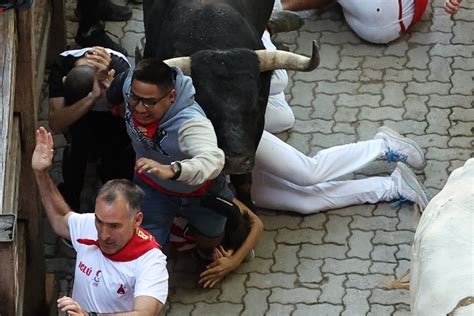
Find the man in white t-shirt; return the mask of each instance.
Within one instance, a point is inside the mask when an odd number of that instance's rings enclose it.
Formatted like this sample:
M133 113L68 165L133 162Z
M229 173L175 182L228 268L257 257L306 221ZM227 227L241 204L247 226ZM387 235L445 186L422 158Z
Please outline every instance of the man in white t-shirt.
M341 7L346 21L353 31L361 38L369 42L379 44L385 44L395 40L408 31L421 19L429 5L430 0L342 0L281 0L281 7L285 10L297 11L322 8L333 2L337 2ZM444 0L444 6L445 10L448 14L453 15L457 12L461 4L462 0Z
M168 273L166 269L166 258L153 236L140 227L143 217L139 207L144 195L143 191L128 180L111 180L102 187L96 200L95 213L81 214L73 212L57 189L48 172L53 156L53 137L41 126L36 132L36 146L32 159L32 165L36 178L42 202L51 225L56 234L71 241L77 253L74 284L72 298L64 297L58 300L58 308L72 315L106 315L118 313L124 315L157 315L165 304L168 291Z

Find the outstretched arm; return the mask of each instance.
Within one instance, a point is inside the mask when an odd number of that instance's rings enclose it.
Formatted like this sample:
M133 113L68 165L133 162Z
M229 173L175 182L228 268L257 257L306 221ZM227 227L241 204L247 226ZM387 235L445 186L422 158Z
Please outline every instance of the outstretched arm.
M56 234L66 239L70 239L70 234L68 224L68 216L73 213L58 190L50 176L48 170L51 165L54 152L53 147L53 141L51 133L47 132L44 127L40 127L36 132L36 145L32 159L32 167L34 171L41 199L50 223Z
M202 287L207 288L213 287L218 282L226 275L237 268L242 262L250 251L254 248L263 231L263 224L256 214L254 213L246 206L238 200L234 198L233 202L239 207L241 213L246 213L249 215L251 226L249 234L243 244L235 251L227 251L220 246L216 250L216 257L214 261L206 267L207 269L201 273L199 283Z

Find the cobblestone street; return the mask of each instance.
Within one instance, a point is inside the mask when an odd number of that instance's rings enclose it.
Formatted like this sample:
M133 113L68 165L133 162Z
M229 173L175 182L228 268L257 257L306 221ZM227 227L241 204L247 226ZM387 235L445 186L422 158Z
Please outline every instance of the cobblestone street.
M388 45L371 45L358 38L348 27L338 6L332 6L326 12L306 13L305 24L300 30L277 35L276 41L285 43L294 52L309 55L314 39L320 49L321 65L310 73L289 72L289 84L285 92L297 119L294 128L278 136L307 155L315 155L319 149L372 138L379 126L386 125L413 139L423 148L428 164L418 177L432 196L439 192L451 172L473 156L474 136L474 0L465 0L458 14L452 18L444 12L441 0L432 0L424 16L411 33ZM407 204L391 209L388 202L374 205L359 205L307 216L286 212L263 211L259 214L265 226L265 231L255 250L255 259L240 266L236 272L229 275L214 289L202 289L197 286L197 267L191 256L172 254L168 259L170 274L170 294L164 315L409 315L409 290L387 290L380 288L380 283L394 278L409 269L411 248L416 224L413 207ZM61 294L67 294L72 290L74 255L51 231L45 218L45 245L47 272L56 272ZM127 22L107 22L106 29L127 49L134 65L135 44L144 35L142 5L128 4L133 10L133 18ZM373 175L390 174L395 165L381 160L344 179L357 179ZM62 136L54 136L57 147L53 176L58 183L61 178L60 162L65 141ZM74 3L68 2L68 39L72 46L77 27L73 19ZM40 117L42 125L47 125L47 96ZM90 182L90 188L95 189L95 182Z

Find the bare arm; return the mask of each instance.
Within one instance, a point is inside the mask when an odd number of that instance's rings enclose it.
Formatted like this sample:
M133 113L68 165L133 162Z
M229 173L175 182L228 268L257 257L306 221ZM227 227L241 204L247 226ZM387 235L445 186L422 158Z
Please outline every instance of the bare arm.
M87 113L102 94L102 89L96 79L94 83L93 89L88 95L72 105L66 107L65 102L63 97L51 98L49 100L49 124L54 133L59 133L74 123Z
M217 251L219 257L217 259L207 266L205 271L201 273L199 283L202 287L207 288L213 287L218 282L226 275L237 268L242 262L250 251L254 248L263 231L263 224L256 214L255 214L247 207L242 203L236 199L232 201L239 206L241 213L248 213L251 222L251 226L249 234L241 247L234 252L224 250L221 245Z
M102 47L95 46L89 50L89 53L85 55L88 64L95 68L96 72L96 78L91 92L85 97L73 104L66 107L65 102L63 97L54 97L49 99L49 124L54 133L59 133L78 120L88 112L98 99L104 96L104 90L109 87L111 81L115 73L115 70L108 70L111 60L111 55Z
M97 313L97 315L106 316L153 316L158 315L164 305L161 302L154 298L149 296L139 296L135 298L134 304L133 311L128 312L112 313ZM58 309L64 312L68 312L69 315L73 315L88 316L88 312L84 311L81 307L78 302L69 297L63 297L58 300Z
M234 198L233 202L238 205L239 209L240 209L241 213L246 213L249 215L251 226L249 234L244 242L240 248L232 254L233 259L238 261L238 266L244 260L247 255L255 246L261 235L263 231L263 224L257 215L251 211L248 207L238 200Z
M70 233L68 223L68 217L73 213L57 189L48 172L48 169L51 165L53 154L53 144L52 135L41 126L36 132L36 145L32 159L32 167L34 171L41 199L49 221L56 234L66 239L70 239Z

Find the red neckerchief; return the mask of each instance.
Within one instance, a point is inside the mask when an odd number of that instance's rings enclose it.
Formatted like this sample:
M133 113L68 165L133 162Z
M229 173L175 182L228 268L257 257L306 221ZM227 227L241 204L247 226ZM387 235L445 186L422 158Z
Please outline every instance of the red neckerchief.
M148 124L144 124L140 123L132 114L132 119L136 127L142 127L143 129L147 129L145 133L142 132L146 137L151 138L152 138L155 132L158 127L160 122L159 120L152 122Z
M420 20L424 13L429 2L429 0L414 0L414 14L411 22L408 28L412 27L415 24ZM402 4L402 0L398 0L399 8L399 22L401 29L402 32L406 32L406 28L402 20L403 16L402 15L403 11Z
M87 245L94 245L98 247L101 251L104 256L113 261L124 262L135 260L149 251L153 249L161 249L161 246L157 242L155 238L148 232L139 226L135 231L132 237L128 243L121 249L114 254L110 254L104 253L100 247L98 240L84 239L77 239L77 242Z
M414 6L415 4L414 11L414 15L412 21L410 25L411 26L418 22L420 20L424 13L429 2L429 0L414 0Z
M400 27L401 28L401 32L406 32L406 28L403 22L403 12L402 1L404 0L398 0L399 10L399 15L398 15ZM415 1L416 3L416 0Z

